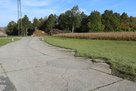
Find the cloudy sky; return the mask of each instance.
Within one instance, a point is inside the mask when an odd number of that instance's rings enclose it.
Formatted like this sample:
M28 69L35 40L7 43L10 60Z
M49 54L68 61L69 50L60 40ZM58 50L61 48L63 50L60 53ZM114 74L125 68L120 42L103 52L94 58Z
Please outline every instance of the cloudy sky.
M103 13L103 11L107 9L112 10L116 12L122 13L123 12L127 12L129 16L136 16L136 10L135 3L136 5L136 0L22 0L22 7L23 15L28 15L28 16L31 20L35 17L37 17L38 18L47 16L52 13L55 14L59 15L61 13L67 10L72 8L73 6L77 5L79 6L81 11L83 11L87 14L90 14L91 11L96 10L101 11L99 12ZM8 22L12 20L16 21L17 19L17 0L0 0L0 26L5 26L9 23Z

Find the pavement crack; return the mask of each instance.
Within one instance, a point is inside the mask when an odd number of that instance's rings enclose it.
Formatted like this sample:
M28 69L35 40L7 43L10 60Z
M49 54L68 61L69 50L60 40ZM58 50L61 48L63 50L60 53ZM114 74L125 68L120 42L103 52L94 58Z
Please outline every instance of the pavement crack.
M32 40L29 41L29 43L27 44L29 48L32 49L34 51L38 52L39 53L43 55L48 55L30 46L30 44ZM49 55L48 56L49 56Z
M34 66L36 67L32 67L21 69L16 70L6 71L4 73L16 72L19 71L30 70L35 68L39 68L41 66Z
M89 90L91 91L95 91L102 88L107 87L109 86L117 83L123 81L123 79L116 81L102 86L94 88L95 89Z
M68 69L66 69L64 73L61 75L62 79L66 82L66 90L64 91L69 91L69 85L68 80L63 76L67 73Z
M29 48L33 49L32 50L37 52L43 55L47 55L48 54L42 53L44 52L38 51L39 50L32 48L29 44ZM48 56L49 56L50 55L48 55Z
M110 75L114 76L110 73L108 73L97 69L90 67L91 68L87 69L89 72L89 69L97 71L108 75Z

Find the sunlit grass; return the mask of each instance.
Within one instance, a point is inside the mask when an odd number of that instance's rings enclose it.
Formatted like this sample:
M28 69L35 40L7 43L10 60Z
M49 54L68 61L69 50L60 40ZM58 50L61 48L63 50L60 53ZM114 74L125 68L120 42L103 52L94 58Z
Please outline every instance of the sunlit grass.
M76 55L79 56L83 56L91 58L98 58L107 59L107 63L108 61L112 66L113 69L121 71L127 73L125 74L129 74L136 75L136 42L134 41L123 41L107 40L101 40L79 39L66 38L50 37L46 36L48 37L45 37L45 41L50 44L61 47L73 49L76 51Z
M0 37L0 46L2 46L6 44L14 41L19 40L19 38L15 37Z

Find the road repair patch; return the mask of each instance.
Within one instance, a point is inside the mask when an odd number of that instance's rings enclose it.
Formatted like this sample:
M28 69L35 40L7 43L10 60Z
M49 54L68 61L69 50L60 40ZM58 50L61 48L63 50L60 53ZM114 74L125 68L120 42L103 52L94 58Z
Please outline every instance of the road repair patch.
M6 74L6 72L4 72L4 70L1 65L0 66L1 66L0 69L3 73L0 73L0 91L16 91L15 87Z

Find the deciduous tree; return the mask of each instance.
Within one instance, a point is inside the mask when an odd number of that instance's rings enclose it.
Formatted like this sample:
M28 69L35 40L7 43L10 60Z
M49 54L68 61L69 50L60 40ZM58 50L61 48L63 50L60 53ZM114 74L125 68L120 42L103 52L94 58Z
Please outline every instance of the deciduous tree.
M6 33L9 35L18 35L17 25L16 22L12 21L10 22L9 22L6 28Z
M47 31L48 33L52 30L55 25L56 21L56 15L51 14L51 16L50 14L45 24L46 33Z
M100 12L96 11L93 11L88 18L88 26L89 30L95 32L102 31L104 27L101 20L101 16Z
M128 31L129 31L129 18L127 14L128 13L123 12L125 13L122 13L121 18L121 27L120 25L121 29L121 30Z
M22 19L22 33L21 31L22 35L26 36L28 32L28 29L32 28L31 20L30 22L29 19L26 14Z

